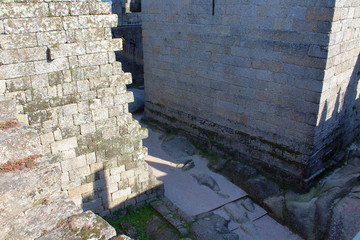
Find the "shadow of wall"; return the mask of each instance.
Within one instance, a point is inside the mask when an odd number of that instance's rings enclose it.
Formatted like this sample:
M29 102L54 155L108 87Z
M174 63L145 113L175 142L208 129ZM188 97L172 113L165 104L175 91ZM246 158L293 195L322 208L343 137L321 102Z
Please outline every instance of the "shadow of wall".
M316 138L314 143L315 149L313 157L316 160L308 167L310 168L322 166L326 167L334 163L331 160L340 161L344 155L347 147L359 133L360 121L360 106L358 86L360 77L360 56L359 54L353 68L350 78L346 87L339 87L337 93L335 102L334 107L330 114L327 110L331 107L328 100L326 100L319 118L318 124L315 130L315 135L320 137Z
M84 211L90 210L97 214L99 214L102 216L107 216L119 210L130 206L137 207L141 206L154 200L159 196L163 196L164 192L164 186L160 184L143 192L136 194L129 195L126 189L128 189L129 185L129 179L124 179L118 183L118 188L123 189L122 194L123 192L122 200L115 204L112 203L112 200L115 196L112 196L112 194L116 194L117 199L119 200L119 190L117 193L112 193L111 189L112 187L107 179L110 177L105 174L105 169L103 168L94 173L93 178L93 188L91 192L85 194L82 199L82 207ZM120 192L121 195L121 189Z

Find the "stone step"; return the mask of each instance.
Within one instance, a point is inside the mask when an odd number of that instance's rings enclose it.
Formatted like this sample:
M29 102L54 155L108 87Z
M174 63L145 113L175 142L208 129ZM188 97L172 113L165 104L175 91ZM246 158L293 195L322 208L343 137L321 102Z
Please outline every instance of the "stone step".
M188 216L179 209L174 205L167 199L163 198L158 200L151 203L150 203L153 208L161 215L174 227L179 231L181 235L185 235L189 234L188 230L187 225L194 220L193 218Z
M5 121L17 119L17 115L16 106L15 102L4 97L5 96L0 96L0 122L5 122Z

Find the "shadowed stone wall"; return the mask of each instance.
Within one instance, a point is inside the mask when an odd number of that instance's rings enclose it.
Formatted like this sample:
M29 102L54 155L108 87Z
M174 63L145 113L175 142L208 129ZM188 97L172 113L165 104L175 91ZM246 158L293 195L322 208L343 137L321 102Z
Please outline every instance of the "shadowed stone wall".
M142 29L141 24L141 0L113 0L112 3L113 9L113 13L118 14L119 21L117 27L112 28L112 33L114 37L124 39L123 45L123 49L117 52L117 60L123 62L123 70L127 72L131 72L133 77L133 85L143 85L144 80L143 63Z
M353 0L337 0L333 12L333 19L331 32L328 47L327 63L324 75L317 124L315 131L314 146L314 154L316 158L323 156L322 161L315 163L319 165L330 158L327 157L337 153L337 151L343 147L348 145L357 134L360 121L359 108L359 96L360 60L360 2ZM321 13L318 18L322 18Z
M52 160L57 162L62 171L61 186L74 201L78 205L104 215L113 210L130 205L138 205L156 197L162 190L156 188L158 184L143 159L148 150L142 146L142 139L147 137L147 130L141 128L128 112L128 103L134 100L132 93L126 91L126 84L131 83L131 74L122 72L121 63L115 61L115 51L122 49L122 39L112 39L110 27L117 26L118 16L111 14L109 3L94 1L27 1L14 0L0 3L0 95L16 100L20 120L38 129L41 134L41 142L48 154L52 156Z
M142 9L146 102L146 115L150 118L183 130L211 148L225 152L255 166L273 177L294 183L299 186L304 184L334 162L330 159L336 153L331 148L335 145L343 146L350 140L343 132L341 136L334 130L343 125L348 125L347 130L355 130L358 123L355 112L351 110L357 100L357 94L350 94L351 101L346 102L339 96L338 106L342 106L343 110L348 109L347 114L336 116L332 114L339 91L341 96L345 91L355 93L358 77L354 76L356 58L359 51L359 4L358 0L338 1L333 0L323 1L257 1L234 0L206 1L171 0L164 4L159 0L142 0Z

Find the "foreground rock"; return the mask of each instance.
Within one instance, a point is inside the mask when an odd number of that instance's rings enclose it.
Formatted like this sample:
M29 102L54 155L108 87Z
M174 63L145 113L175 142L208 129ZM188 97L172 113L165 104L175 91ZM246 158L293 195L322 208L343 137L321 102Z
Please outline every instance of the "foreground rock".
M95 239L93 240L102 239L109 239L116 235L115 231L107 222L97 215L90 211L86 211L88 212L81 213L59 221L55 228L50 232L45 234L36 240L51 240L58 239L75 240L88 239L86 240Z
M227 176L235 183L248 192L251 197L255 199L275 218L279 221L285 224L300 235L309 240L327 239L336 240L352 240L360 230L360 151L359 142L352 145L348 160L344 165L336 170L320 181L306 193L298 193L291 190L283 189L270 179L260 175L255 169L235 161L231 161L224 166L222 173ZM216 162L212 163L216 166Z
M39 143L40 141L37 132L33 129L19 125L13 128L0 130L0 156L6 157L7 164L0 164L0 240L32 240L37 239L46 240L65 239L63 240L92 239L110 239L116 235L115 230L106 222L101 218L90 211L83 213L83 210L77 206L62 192L60 184L61 180L61 172L56 161L50 157L41 157L43 153ZM35 160L31 165L27 164L19 165L20 159L34 154L37 156ZM13 117L10 113L2 114L1 119L5 121L11 120ZM2 108L2 101L0 101L0 109L11 111L12 108ZM6 101L5 106L11 104Z
M239 236L228 229L228 221L222 217L216 214L212 213L205 213L197 216L195 221L192 225L190 231L191 233L196 239L201 240L217 239L218 240L239 240Z

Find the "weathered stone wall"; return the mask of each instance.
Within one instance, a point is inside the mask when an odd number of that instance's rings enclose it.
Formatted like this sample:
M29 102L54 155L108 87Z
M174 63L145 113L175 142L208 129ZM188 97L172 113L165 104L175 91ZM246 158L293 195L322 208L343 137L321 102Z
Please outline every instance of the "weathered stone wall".
M106 214L111 210L129 205L141 204L157 195L156 182L143 159L148 150L142 146L142 139L147 136L147 130L141 128L128 112L128 102L133 100L132 93L126 91L126 84L131 83L131 75L123 72L120 63L115 61L115 51L122 48L122 39L112 39L110 27L117 25L118 17L112 14L108 3L96 1L33 1L29 2L16 0L0 3L0 95L16 100L21 120L38 129L41 135L41 142L52 159L57 162L62 171L61 186L74 201L85 209L90 209L97 213Z
M323 76L328 76L328 44L333 45L335 34L330 34L338 23L333 22L335 0L325 1L234 1L230 0L216 1L186 1L172 0L164 4L158 0L142 0L142 8L146 101L146 113L148 117L175 127L182 129L216 148L236 156L243 161L256 165L260 169L277 178L300 184L318 173L327 163L323 162L324 152L317 154L323 147L317 140L323 132L319 127L318 119L320 98L324 95L323 85L332 80ZM347 1L350 5L353 12L358 4L353 1ZM358 30L359 19L354 19L353 26ZM349 21L343 21L344 29L349 25ZM354 33L354 40L359 40L358 34ZM333 50L329 48L329 62ZM343 48L344 56L349 49ZM353 62L346 61L349 67Z
M118 14L119 21L118 22L118 26L128 25L139 24L141 23L141 1L135 0L113 0L112 3L112 12L116 14Z
M122 67L125 72L131 72L132 75L133 85L144 85L143 58L142 33L141 25L126 25L118 27L112 29L113 35L116 37L120 37L124 39L123 44L123 50L116 52L116 57L118 61L122 62Z
M358 133L357 129L360 123L359 107L359 88L358 83L360 75L360 2L356 0L338 0L335 4L333 21L328 50L328 59L324 78L315 138L314 148L314 154L321 156L331 155L339 149L348 145L351 141ZM323 158L317 165L327 160Z

